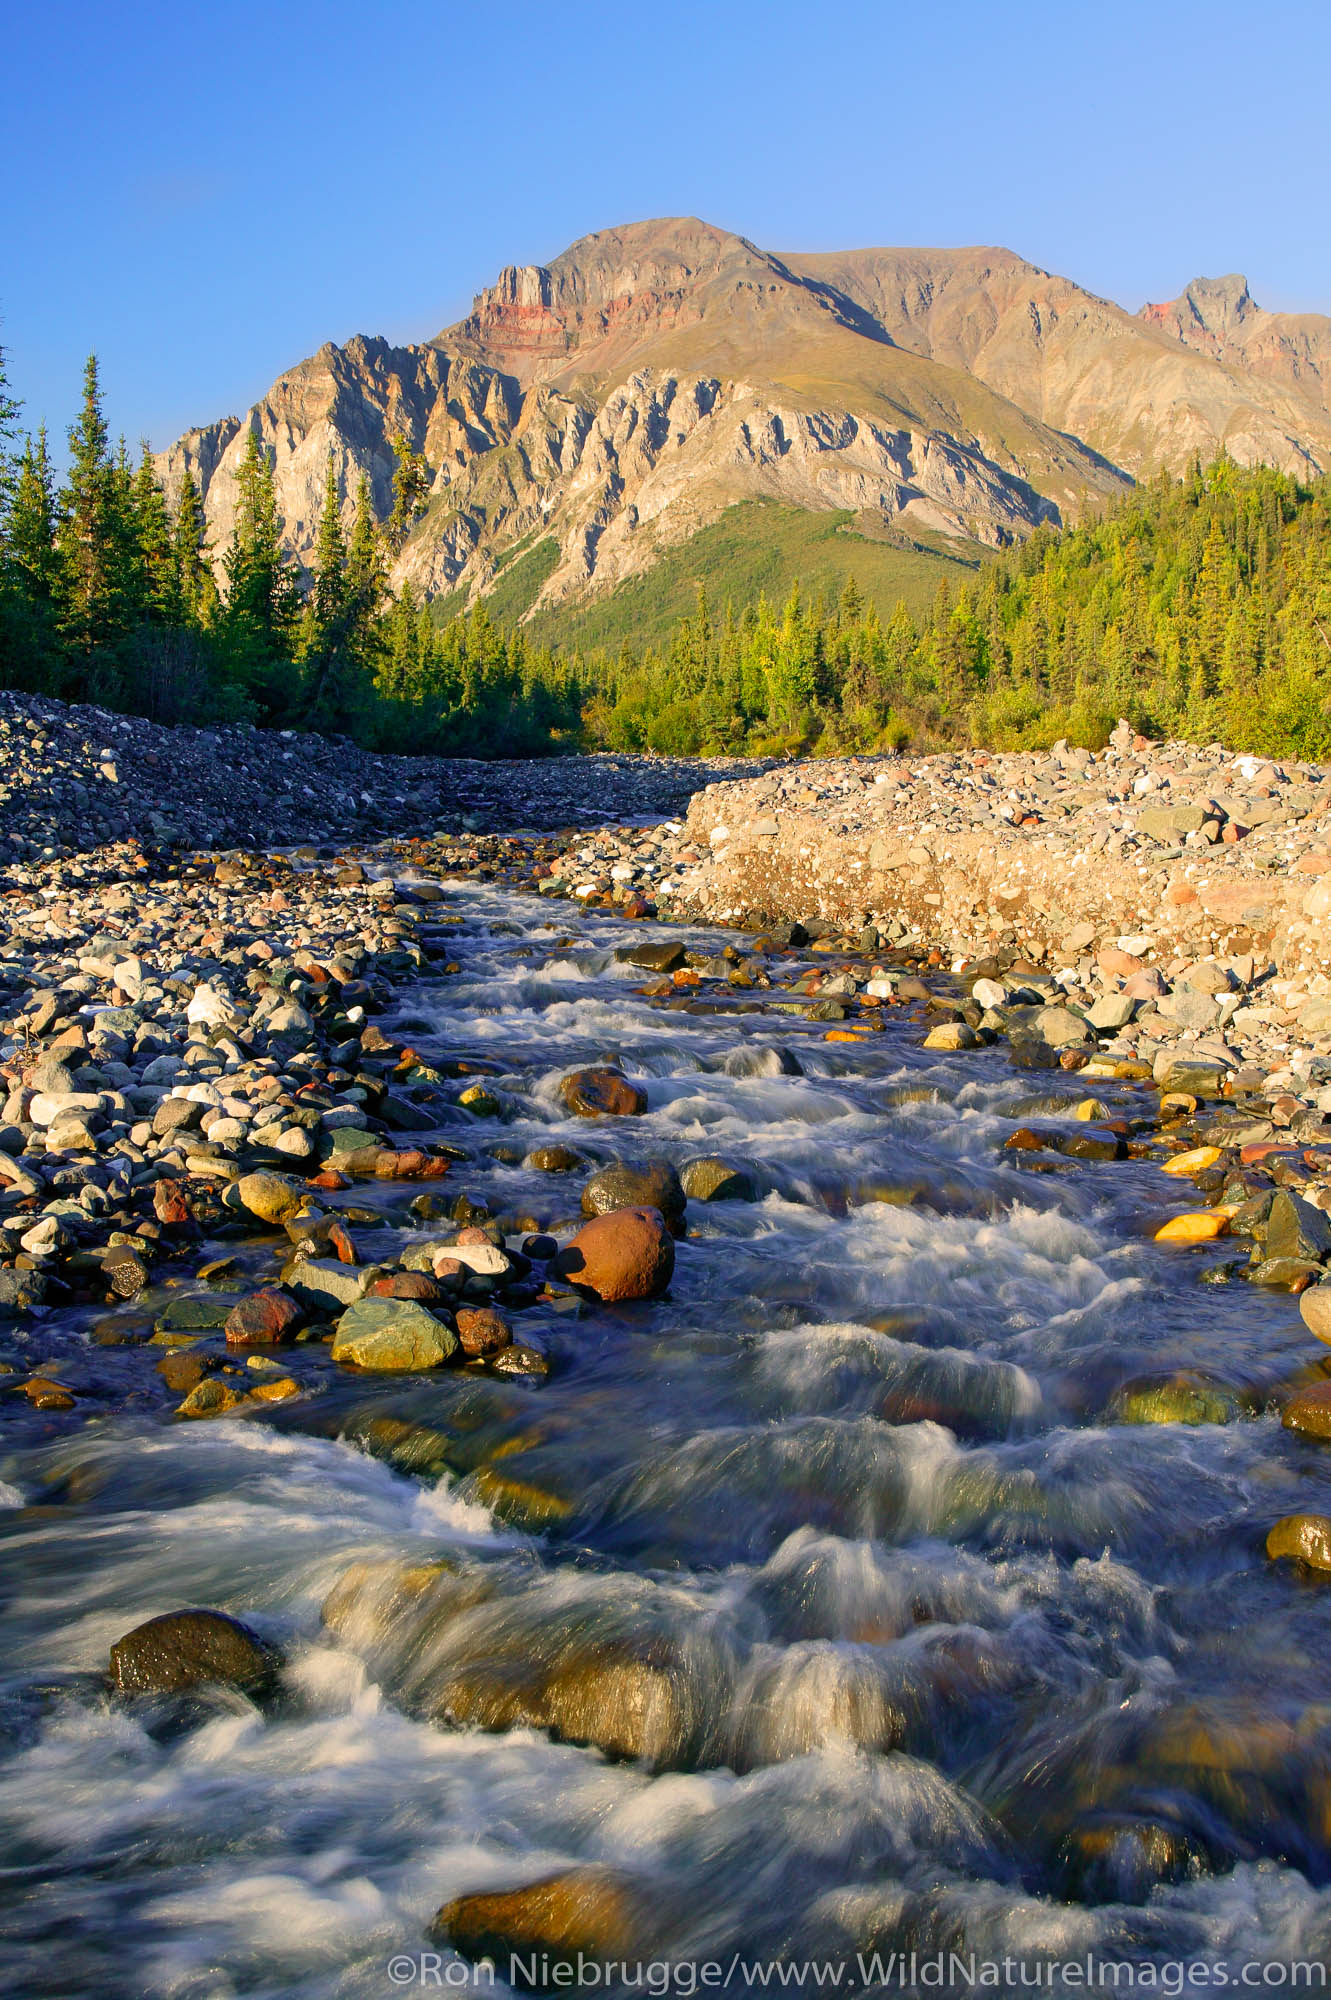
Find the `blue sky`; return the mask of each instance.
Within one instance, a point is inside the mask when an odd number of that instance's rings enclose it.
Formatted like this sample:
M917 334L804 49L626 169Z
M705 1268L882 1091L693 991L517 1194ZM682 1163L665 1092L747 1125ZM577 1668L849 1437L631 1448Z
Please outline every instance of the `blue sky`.
M1174 296L1193 275L1245 270L1260 304L1331 313L1331 208L1326 199L1326 95L1331 7L1297 0L1278 9L1180 0L998 4L715 0L709 5L510 4L492 9L394 0L292 4L44 0L11 15L4 36L9 167L0 218L0 337L27 420L64 434L87 351L99 352L112 429L162 446L187 425L247 407L286 365L357 330L422 339L460 315L503 263L547 260L590 229L657 214L696 213L778 251L890 244L1002 243L1129 306Z

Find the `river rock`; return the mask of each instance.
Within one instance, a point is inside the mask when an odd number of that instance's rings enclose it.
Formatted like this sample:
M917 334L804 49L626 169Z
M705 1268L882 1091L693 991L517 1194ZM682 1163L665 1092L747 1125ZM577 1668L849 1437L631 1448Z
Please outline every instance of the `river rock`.
M282 1283L309 1311L321 1316L335 1317L358 1299L364 1290L365 1270L336 1259L295 1256L286 1261L281 1273Z
M1139 1003L1126 994L1110 993L1098 998L1087 1011L1086 1020L1091 1027L1100 1032L1114 1032L1126 1026L1132 1019Z
M1331 1438L1331 1381L1322 1381L1294 1393L1283 1407L1281 1420L1284 1427L1311 1437Z
M585 1164L584 1156L566 1146L555 1145L533 1149L521 1163L530 1170L548 1173L562 1173L571 1171Z
M463 1352L470 1358L483 1358L497 1353L511 1344L512 1334L508 1324L498 1312L490 1308L459 1307L455 1315L457 1334Z
M658 1209L671 1224L682 1221L686 1204L685 1192L675 1168L669 1161L657 1159L637 1164L614 1162L598 1171L582 1190L581 1203L583 1213L589 1217L608 1214L622 1209L644 1207Z
M1049 1005L1038 1008L1031 1019L1031 1030L1050 1047L1059 1048L1075 1046L1087 1041L1089 1034L1087 1021L1082 1015L1067 1007Z
M332 1349L332 1360L376 1371L419 1371L439 1366L455 1352L458 1342L453 1330L418 1302L365 1298L350 1307L338 1321Z
M608 1867L584 1866L563 1871L528 1886L499 1892L468 1894L450 1901L437 1912L429 1934L470 1960L491 1959L504 1967L506 1977L534 1992L581 1982L585 1966L623 1961L642 1949L644 1912L628 1878ZM533 1978L522 1978L524 1960L531 1962Z
M178 1417L189 1419L211 1418L231 1414L245 1401L244 1396L220 1380L207 1376L188 1392L175 1413Z
M1266 1552L1272 1559L1288 1558L1297 1560L1314 1569L1331 1572L1331 1517L1318 1514L1297 1514L1281 1518L1269 1531L1266 1540Z
M1299 1304L1301 1316L1311 1332L1320 1340L1331 1344L1331 1282L1322 1282L1307 1289L1300 1295Z
M641 969L663 975L671 974L685 964L686 948L679 940L670 939L638 945L624 949L622 956L627 962Z
M647 1111L647 1095L613 1067L603 1066L576 1071L563 1079L560 1086L560 1096L566 1108L575 1115L583 1117L640 1115Z
M257 1171L243 1175L230 1192L244 1209L261 1221L275 1225L283 1224L296 1213L304 1197L303 1191L281 1176L270 1172Z
M1324 1212L1283 1188L1276 1191L1268 1214L1265 1245L1268 1258L1292 1258L1317 1262L1331 1254L1331 1221Z
M947 1022L933 1028L926 1036L923 1043L924 1049L951 1052L973 1049L979 1045L979 1039L973 1029L961 1022Z
M129 1299L135 1297L148 1281L148 1267L142 1256L128 1244L111 1246L102 1257L102 1272L110 1289L120 1298Z
M681 1185L687 1198L705 1202L731 1200L752 1203L762 1199L762 1192L755 1174L747 1167L727 1160L719 1156L704 1156L687 1162L681 1172Z
M209 1609L187 1609L151 1618L121 1638L110 1649L109 1678L121 1693L174 1692L205 1683L218 1683L261 1694L272 1685L280 1666L280 1656L244 1624L228 1615Z
M668 1287L675 1262L674 1243L663 1215L653 1207L635 1207L600 1216L580 1229L554 1260L555 1272L579 1289L591 1291L604 1303L653 1298Z
M243 1347L277 1344L292 1339L303 1318L302 1306L287 1293L273 1288L265 1288L236 1303L226 1318L224 1329L227 1345Z
M1217 1060L1199 1057L1171 1057L1166 1060L1162 1073L1157 1079L1162 1093L1180 1093L1197 1098L1216 1098L1222 1095L1226 1071L1225 1066Z

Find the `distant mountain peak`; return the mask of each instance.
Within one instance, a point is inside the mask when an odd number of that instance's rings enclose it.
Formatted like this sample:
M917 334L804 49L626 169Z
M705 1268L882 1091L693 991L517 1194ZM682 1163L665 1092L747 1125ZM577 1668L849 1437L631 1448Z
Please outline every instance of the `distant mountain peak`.
M271 458L286 545L303 562L314 548L331 450L348 522L362 473L381 519L391 511L395 442L403 438L424 463L429 504L396 558L394 577L422 594L484 595L502 582L511 614L518 561L533 580L524 609L556 605L641 575L738 501L767 500L813 515L841 512L855 534L948 541L968 557L1098 507L1138 475L1218 455L1300 470L1331 465L1331 320L1260 312L1242 275L1195 279L1178 299L1134 314L998 246L776 254L697 216L672 216L597 229L545 263L507 264L460 323L415 346L359 335L290 369L249 413L188 434L159 461L172 493L187 470L201 487L214 550L225 549L237 514L239 465L251 430Z
M1140 318L1175 333L1177 337L1203 347L1222 345L1261 311L1252 299L1246 277L1237 272L1214 278L1198 277L1191 281L1177 299L1159 304L1148 304L1141 309Z

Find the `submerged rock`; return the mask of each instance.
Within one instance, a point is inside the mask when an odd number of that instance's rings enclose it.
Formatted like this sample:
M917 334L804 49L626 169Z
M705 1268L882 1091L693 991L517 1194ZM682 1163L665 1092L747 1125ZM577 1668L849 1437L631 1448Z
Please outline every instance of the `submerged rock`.
M606 1867L585 1866L561 1872L525 1887L498 1892L465 1895L442 1906L430 1926L430 1935L473 1961L486 1958L499 1962L513 1982L531 1992L578 1983L588 1962L601 1966L644 1952L644 1936L650 1934L646 1905L629 1877Z

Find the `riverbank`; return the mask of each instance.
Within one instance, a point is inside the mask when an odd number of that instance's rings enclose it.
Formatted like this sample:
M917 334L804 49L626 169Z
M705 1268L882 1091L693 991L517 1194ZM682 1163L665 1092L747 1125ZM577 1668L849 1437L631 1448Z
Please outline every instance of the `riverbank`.
M55 1309L134 1299L216 1234L298 1224L291 1241L330 1251L320 1197L355 1183L441 1182L499 1110L470 1065L431 1065L376 1023L417 982L447 978L453 968L445 885L491 885L671 927L634 950L645 998L658 1009L744 1005L852 1046L898 1017L917 1025L924 1048L958 1057L1001 1043L1019 1068L1082 1074L1091 1133L1077 1143L1111 1156L1153 1137L1185 1161L1213 1213L1195 1227L1246 1234L1259 1281L1301 1293L1321 1281L1331 1243L1331 1058L1331 780L1322 772L1136 739L1123 724L1107 752L813 764L702 784L681 819L651 819L688 777L715 780L713 769L620 760L485 767L489 813L528 832L416 831L411 791L395 798L416 838L217 852L162 837L147 778L125 791L126 839L56 845L13 830L0 863L0 1313L20 1326ZM495 1272L413 1276L393 1264L362 1279L327 1278L325 1299L280 1265L250 1317L320 1330L368 1289L524 1305L554 1275L492 1226ZM10 795L60 794L90 746L89 714L9 697ZM173 763L173 815L218 746L214 732L168 731L185 748ZM402 1194L403 1219L449 1222L434 1251L472 1224L466 1198ZM624 806L629 823L541 833L531 825L572 807ZM1150 1087L1153 1108L1123 1126L1093 1096L1107 1083ZM721 922L736 938L724 953L688 949L680 924ZM39 1374L24 1391L37 1408L72 1409L72 1386ZM260 740L244 782L262 787L270 778L276 738ZM285 798L264 824L289 834L310 815ZM493 1362L541 1372L537 1350ZM231 1407L203 1388L200 1412ZM1269 1255L1270 1211L1283 1190Z

